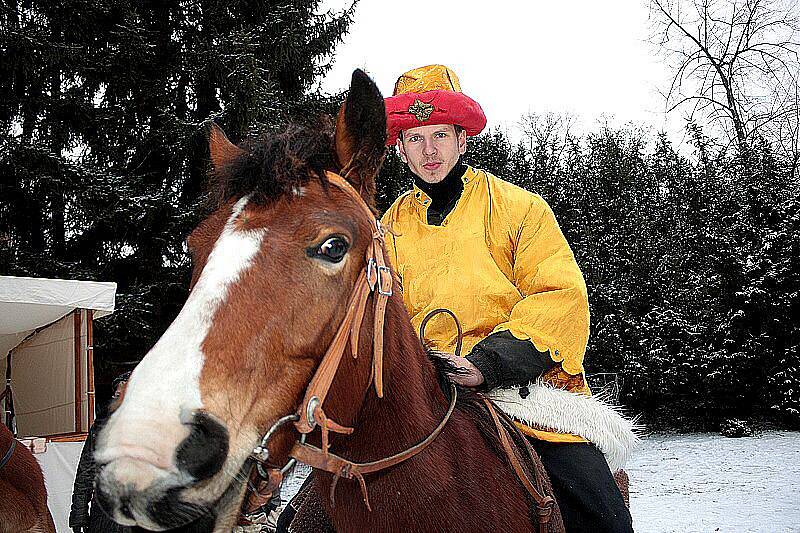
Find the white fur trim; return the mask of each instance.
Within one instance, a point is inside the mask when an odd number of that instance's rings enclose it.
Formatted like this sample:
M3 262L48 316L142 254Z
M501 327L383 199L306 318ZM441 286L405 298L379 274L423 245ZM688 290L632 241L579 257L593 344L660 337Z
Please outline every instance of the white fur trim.
M582 436L597 446L604 454L612 472L623 467L639 440L637 434L642 428L633 420L626 419L622 414L620 407L608 404L597 396L588 396L552 387L539 381L528 385L529 394L524 400L519 394L520 387L493 390L488 396L507 414L513 418L535 428L539 427L551 429L563 433L570 433Z

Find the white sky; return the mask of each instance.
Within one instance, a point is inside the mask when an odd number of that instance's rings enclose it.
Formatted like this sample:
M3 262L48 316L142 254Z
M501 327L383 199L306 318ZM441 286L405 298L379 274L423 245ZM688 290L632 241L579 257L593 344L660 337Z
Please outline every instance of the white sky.
M683 122L677 113L665 121L663 98L656 91L667 83L669 73L646 40L649 34L648 9L645 0L571 0L548 2L540 0L460 0L360 0L350 32L336 50L334 67L322 84L322 88L331 92L346 89L353 68L362 68L372 76L385 96L390 94L397 76L412 68L434 63L442 63L452 68L460 78L463 91L481 104L489 120L489 127L500 127L515 138L519 118L528 111L570 113L577 117L582 128L592 129L598 120L613 117L612 124L632 121L671 131L673 140L680 142ZM322 8L338 8L349 3L345 0L326 0Z

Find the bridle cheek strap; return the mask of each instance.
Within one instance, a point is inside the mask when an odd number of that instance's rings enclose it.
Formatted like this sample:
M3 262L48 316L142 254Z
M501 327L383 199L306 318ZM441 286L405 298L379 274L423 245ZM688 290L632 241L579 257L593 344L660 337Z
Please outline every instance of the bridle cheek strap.
M340 364L345 350L348 345L354 358L358 357L359 336L371 292L374 302L373 317L373 356L371 370L371 380L374 384L378 397L383 397L383 349L385 313L388 300L392 294L393 280L390 268L386 265L384 251L384 230L370 209L353 187L337 174L327 172L326 176L329 182L353 198L367 216L373 228L372 239L365 252L365 266L357 279L350 297L346 313L317 370L311 380L297 412L298 420L294 423L300 433L310 433L316 426L320 426L324 454L328 452L329 432L352 434L352 428L342 426L325 415L323 405Z

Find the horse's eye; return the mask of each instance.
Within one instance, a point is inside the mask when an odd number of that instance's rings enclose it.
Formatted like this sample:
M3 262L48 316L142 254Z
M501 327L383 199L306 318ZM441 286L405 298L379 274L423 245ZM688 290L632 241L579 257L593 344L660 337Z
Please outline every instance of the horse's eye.
M315 255L329 262L337 263L341 261L347 253L349 246L347 242L344 238L337 236L330 237L318 247Z

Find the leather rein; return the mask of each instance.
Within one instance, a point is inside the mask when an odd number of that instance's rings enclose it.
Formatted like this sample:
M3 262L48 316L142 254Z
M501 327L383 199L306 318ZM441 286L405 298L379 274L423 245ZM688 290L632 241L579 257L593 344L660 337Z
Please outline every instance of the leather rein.
M350 296L345 316L305 392L304 397L295 413L282 417L268 430L250 456L256 463L255 471L260 479L245 503L244 513L251 513L263 505L280 485L283 476L297 460L310 466L334 474L329 500L334 504L335 489L340 478L357 479L367 508L371 510L364 475L382 470L398 464L420 453L432 443L445 427L455 407L457 397L455 385L452 387L451 402L446 415L428 437L414 446L392 456L366 463L356 463L329 452L329 433L352 434L353 428L343 426L327 416L323 405L348 344L353 358L357 358L360 333L370 294L374 301L372 374L370 379L379 398L383 398L383 346L386 305L393 292L393 280L391 270L385 263L384 248L385 230L356 190L340 175L326 171L327 181L352 197L367 216L373 229L372 239L366 250L365 265L358 277ZM280 427L291 422L301 435L289 453L290 461L282 468L264 468L269 458L268 442ZM322 448L305 443L306 436L318 427L321 430Z
M519 457L517 450L509 436L510 432L517 435L520 441L524 443L526 452L531 462L536 455L536 452L507 415L498 410L491 400L481 394L480 396L485 408L491 416L499 436L502 447L516 475L528 493L536 504L538 528L540 533L546 533L550 522L555 505L555 501L553 497L547 494L544 485L536 478L536 485L530 479ZM425 316L420 326L419 335L420 342L425 345L424 331L429 321L438 314L443 313L449 315L453 320L456 326L457 332L455 355L460 357L463 340L463 333L461 325L456 315L451 310L444 308L439 308L431 311Z

